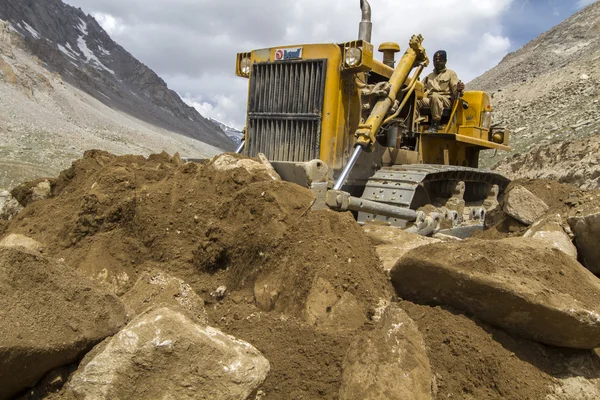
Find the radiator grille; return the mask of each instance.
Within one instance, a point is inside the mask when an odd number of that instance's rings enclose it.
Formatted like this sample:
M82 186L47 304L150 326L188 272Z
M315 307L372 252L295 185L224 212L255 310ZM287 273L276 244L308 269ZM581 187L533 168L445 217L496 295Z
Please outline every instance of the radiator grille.
M264 153L271 161L308 161L319 157L325 81L326 60L312 60L308 61L301 61L254 64L251 76L248 130L248 155L255 156L259 153Z

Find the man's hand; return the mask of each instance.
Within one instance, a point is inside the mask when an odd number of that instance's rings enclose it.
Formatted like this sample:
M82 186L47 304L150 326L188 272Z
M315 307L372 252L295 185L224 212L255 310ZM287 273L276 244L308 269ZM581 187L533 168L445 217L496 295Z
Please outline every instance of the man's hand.
M456 88L458 93L460 93L464 91L465 87L464 83L461 81L460 80L457 84Z

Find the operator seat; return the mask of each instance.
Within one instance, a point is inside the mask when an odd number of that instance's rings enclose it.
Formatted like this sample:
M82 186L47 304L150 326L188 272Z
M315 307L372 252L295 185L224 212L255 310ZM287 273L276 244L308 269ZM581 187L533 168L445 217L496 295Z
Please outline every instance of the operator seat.
M452 108L443 108L442 117L440 122L442 125L446 125L449 121L452 112ZM428 122L432 121L431 120L431 111L430 107L423 107L419 109L419 114L422 118L424 116L428 116L429 117Z

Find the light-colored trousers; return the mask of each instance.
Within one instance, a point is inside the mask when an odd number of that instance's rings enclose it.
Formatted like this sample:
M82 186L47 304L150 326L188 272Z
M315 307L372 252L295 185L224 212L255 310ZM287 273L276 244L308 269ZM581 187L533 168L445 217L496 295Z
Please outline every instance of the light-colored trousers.
M428 96L418 101L418 108L420 109L423 107L429 107L431 111L432 120L438 121L441 119L443 110L444 107L448 108L452 106L452 102L450 97L441 95L437 93L430 93Z

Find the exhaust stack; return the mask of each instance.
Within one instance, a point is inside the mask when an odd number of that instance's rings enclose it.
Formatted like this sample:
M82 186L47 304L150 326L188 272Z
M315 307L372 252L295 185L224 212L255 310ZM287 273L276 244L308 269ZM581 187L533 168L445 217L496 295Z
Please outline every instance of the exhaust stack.
M359 31L358 40L363 40L371 43L372 26L371 17L371 9L370 5L367 0L361 0L362 19L359 25Z

